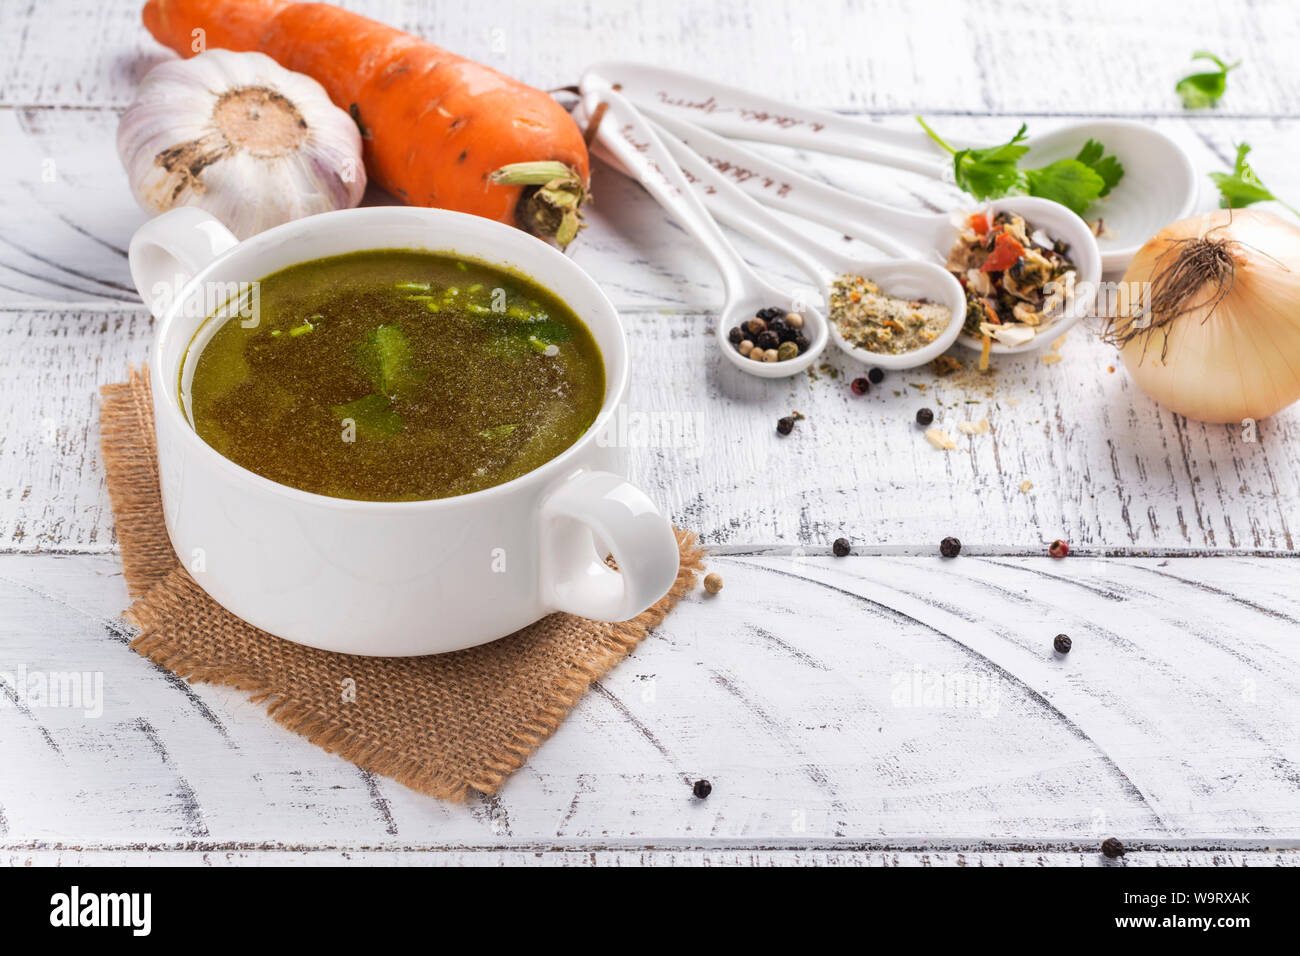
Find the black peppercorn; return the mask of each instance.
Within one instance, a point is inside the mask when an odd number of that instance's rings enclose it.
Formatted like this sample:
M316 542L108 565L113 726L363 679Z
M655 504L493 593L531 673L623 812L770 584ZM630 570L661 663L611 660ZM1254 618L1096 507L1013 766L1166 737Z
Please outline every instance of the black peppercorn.
M1126 852L1123 843L1116 838L1112 837L1106 839L1101 845L1101 853L1109 859L1115 859L1124 856Z
M853 380L850 387L853 392L858 395L866 394L869 390L870 386L869 380L864 377L858 377Z
M1072 641L1070 637L1064 634L1059 634L1054 638L1053 645L1055 651L1061 654L1068 654L1072 647Z
M837 557L844 557L850 554L851 550L851 545L847 538L838 538L833 543L832 548L833 554Z
M878 368L871 368L868 374L869 379L872 384L880 384L884 378L884 373L882 369Z
M778 336L780 342L791 341L796 333L796 330L782 317L776 317L768 321L768 330L774 333Z
M802 333L798 333L792 340L798 347L800 353L806 352L810 345L810 340Z
M948 558L954 558L961 552L961 542L955 537L950 536L944 538L940 544L940 552L943 557Z
M755 341L757 346L765 350L778 348L781 343L777 334L769 329L760 333Z
M928 426L932 424L934 420L934 414L932 410L928 408L922 408L917 411L915 418L918 424L924 426Z
M741 327L737 326L732 328L728 334L729 341L734 345L738 345L745 337L745 332Z
M779 435L787 435L791 433L794 427L795 421L794 416L787 416L779 419L776 428Z
M769 320L785 314L782 309L775 307L767 307L756 311L756 317L766 320Z
M711 794L712 786L708 780L701 779L694 782L692 790L695 797L699 799L705 799Z
M751 336L757 336L766 330L767 326L764 320L757 317L746 322L744 327Z

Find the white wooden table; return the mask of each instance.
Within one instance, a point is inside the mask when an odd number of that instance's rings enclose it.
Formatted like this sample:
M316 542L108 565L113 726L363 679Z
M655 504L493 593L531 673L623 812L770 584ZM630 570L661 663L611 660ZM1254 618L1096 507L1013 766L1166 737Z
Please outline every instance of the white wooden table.
M0 2L0 33L9 39L0 71L0 410L0 672L88 671L103 675L103 715L0 701L0 862L791 862L1100 864L1099 840L1118 835L1138 862L1295 863L1300 842L1300 409L1266 420L1254 445L1232 428L1185 421L1144 398L1093 335L1074 331L1053 367L1032 358L1000 364L994 388L961 388L922 372L892 375L863 399L849 395L846 378L764 382L743 376L718 358L707 335L721 291L698 251L637 187L598 166L590 225L573 252L624 311L637 370L629 409L677 416L679 426L634 453L634 477L714 549L724 593L689 598L654 636L600 684L498 797L448 806L356 769L279 728L234 690L185 684L130 652L118 614L127 605L98 451L97 390L144 356L153 328L128 279L124 247L142 220L113 150L116 119L145 70L169 56L140 27L138 2ZM904 127L919 110L953 132L1005 136L1024 118L1037 131L1073 116L1137 116L1180 140L1202 171L1229 166L1235 140L1249 140L1257 170L1276 192L1300 201L1299 28L1292 3L1116 2L1056 5L1009 0L748 3L603 4L352 0L350 5L547 88L574 83L584 62L610 56L637 57ZM912 208L953 206L955 191L899 173L804 156L813 173ZM1171 88L1199 47L1244 60L1219 111L1184 115ZM949 424L987 417L993 430L938 453L909 422L923 403ZM774 435L774 420L795 408L809 416L787 440ZM953 533L966 544L958 561L940 562L936 542ZM1045 556L1045 543L1063 536L1075 550L1063 563ZM1051 654L1056 632L1074 637L1068 660ZM830 557L831 539L852 538L854 557ZM707 801L691 799L690 780L713 781Z

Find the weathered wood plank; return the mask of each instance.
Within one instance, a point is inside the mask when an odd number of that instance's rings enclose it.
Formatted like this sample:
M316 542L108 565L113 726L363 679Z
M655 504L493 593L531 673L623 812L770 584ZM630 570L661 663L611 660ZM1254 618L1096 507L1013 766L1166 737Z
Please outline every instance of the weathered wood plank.
M0 110L0 136L6 143L0 166L0 220L12 225L0 237L0 305L11 307L57 307L56 303L88 308L129 308L138 302L127 268L125 252L133 231L147 219L132 198L115 153L116 114L111 111ZM718 280L707 260L639 186L597 162L588 227L571 249L572 258L600 282L620 309L713 308L721 301ZM1236 141L1246 139L1256 148L1251 157L1260 176L1281 196L1300 197L1300 169L1288 162L1297 134L1297 121L1163 120L1156 125L1181 142L1201 171L1230 168ZM954 208L968 201L954 188L907 173L834 157L795 154L772 148L772 154L864 195L905 208ZM943 124L944 131L956 136L1004 138L1014 131L1017 120L953 118ZM792 267L744 239L737 242L761 268L792 277ZM791 219L794 227L839 246L843 238L819 226ZM1203 181L1202 205L1208 209L1217 200L1208 178ZM887 122L901 129L911 123L910 117L896 117ZM1054 122L1045 119L1031 128L1046 131Z
M1 671L102 673L102 717L84 717L83 709L14 705L13 694L0 695L0 763L24 771L4 777L0 849L8 855L91 852L168 855L171 848L254 853L270 848L466 849L558 843L559 849L670 845L838 853L837 840L901 851L922 840L978 851L1057 841L1085 847L1107 835L1156 847L1250 849L1227 841L1266 840L1264 848L1300 839L1300 696L1296 685L1300 607L1293 561L1273 559L1067 559L728 557L711 562L726 580L721 596L690 596L644 646L606 678L496 799L442 805L356 769L278 728L236 691L183 684L131 653L114 618L126 598L113 556L0 556L0 617L8 623ZM1063 630L1076 642L1068 659L1053 656L1050 638ZM705 802L691 798L690 781L708 777L715 789Z
M1206 46L1245 65L1234 74L1224 109L1240 115L1295 115L1300 109L1300 88L1279 81L1295 72L1289 51L1300 45L1300 27L1287 1L1189 5L1179 0L1105 0L1085 5L1046 5L1028 0L939 0L919 9L903 0L848 4L834 0L756 6L737 0L700 5L689 0L662 0L654 5L535 3L524 16L512 0L479 0L457 13L416 0L350 0L341 4L422 36L546 89L576 83L584 61L608 58L646 59L778 96L796 96L807 104L871 111L933 111L1038 113L1175 114L1181 109L1173 84L1191 68L1190 53ZM8 4L0 9L0 30L16 44L0 71L0 105L125 106L146 69L169 55L140 25L138 1L110 5L69 0L58 4Z
M843 534L867 548L929 553L940 538L954 533L973 551L1039 553L1046 543L1063 536L1077 549L1201 549L1293 551L1300 547L1292 502L1300 499L1300 411L1292 408L1259 425L1257 442L1245 441L1241 429L1189 422L1160 408L1136 390L1122 368L1109 373L1114 351L1081 329L1068 336L1059 364L1046 367L1035 357L1003 361L992 383L958 384L925 370L892 375L865 397L852 396L846 382L863 368L848 358L830 357L838 378L763 381L746 376L716 355L707 314L626 313L635 373L626 412L608 438L629 445L632 473L680 524L696 529L710 545L824 547ZM0 439L0 541L7 550L109 551L114 545L98 447L97 387L122 378L127 363L145 360L153 324L144 312L0 312L6 374L0 378L0 405L8 415ZM936 452L912 421L922 404L935 409L940 425L957 435L957 423L988 418L992 433L960 437L959 451ZM774 422L795 409L808 416L787 439L775 434Z
M238 848L189 849L161 847L147 850L115 849L11 849L0 845L0 865L15 866L543 866L635 866L674 867L713 866L914 867L1222 867L1300 866L1300 852L1279 850L1131 851L1120 861L1111 861L1091 850L1065 851L1042 849L1019 851L975 850L935 851L931 850L739 849L712 846L693 849L640 848L634 849L536 847L532 848L494 847L475 849L345 847L323 850L290 848L257 850Z

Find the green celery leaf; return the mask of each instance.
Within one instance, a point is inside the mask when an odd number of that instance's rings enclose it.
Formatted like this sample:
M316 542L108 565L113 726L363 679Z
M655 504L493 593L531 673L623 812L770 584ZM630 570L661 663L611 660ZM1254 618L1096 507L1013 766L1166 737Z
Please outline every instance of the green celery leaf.
M1104 187L1098 198L1104 197L1116 186L1124 174L1124 168L1115 156L1105 156L1105 146L1096 140L1090 138L1075 158L1091 168L1100 175L1104 182Z
M1211 52L1199 49L1192 56L1193 61L1200 59L1211 61L1218 67L1218 71L1192 74L1184 77L1176 83L1175 90L1180 96L1186 109L1202 109L1215 106L1226 91L1227 74L1240 65L1240 60L1230 65Z
M1025 171L1026 183L1030 195L1055 201L1069 208L1082 217L1088 208L1106 189L1106 180L1092 168L1079 160L1063 159L1039 169Z
M1209 174L1220 192L1220 208L1243 208L1261 201L1277 201L1294 214L1300 217L1300 212L1279 199L1264 185L1246 159L1252 148L1249 144L1243 142L1238 144L1233 174L1215 172Z
M1027 128L1023 123L1011 140L998 146L976 149L964 149L954 153L953 166L955 178L958 186L976 198L982 200L1004 196L1022 184L1022 176L1018 168L1018 162L1028 150L1027 146L1019 145L1027 136Z

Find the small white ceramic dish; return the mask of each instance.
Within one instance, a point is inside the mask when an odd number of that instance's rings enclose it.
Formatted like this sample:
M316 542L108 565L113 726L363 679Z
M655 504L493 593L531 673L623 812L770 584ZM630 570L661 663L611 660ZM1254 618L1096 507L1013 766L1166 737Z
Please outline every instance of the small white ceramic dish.
M178 556L204 590L235 615L275 635L325 650L364 655L399 656L447 652L495 640L558 610L609 622L632 618L661 597L676 579L679 557L673 528L646 495L621 477L623 450L612 427L627 388L629 365L624 331L613 305L590 278L562 253L520 230L482 218L436 209L392 206L337 211L295 220L239 242L219 221L195 208L176 208L143 225L130 242L132 279L159 322L150 361L163 509L168 533ZM206 334L217 321L210 304L226 302L238 288L293 264L356 251L388 248L425 250L472 258L529 275L570 305L591 331L605 360L607 393L600 414L590 429L563 453L524 476L470 495L423 501L382 502L336 499L277 484L226 459L199 437L187 416L189 382ZM604 554L614 554L619 571L604 565Z
M892 129L852 117L790 104L684 73L645 64L609 61L592 66L589 70L620 86L624 94L642 109L651 108L725 136L753 140L847 156L904 169L952 183L951 161L921 129ZM1098 140L1124 164L1125 176L1113 192L1087 210L1089 220L1103 219L1105 229L1098 241L1105 271L1122 271L1143 244L1167 224L1189 216L1198 198L1198 184L1190 158L1177 142L1150 126L1122 120L1092 120L1063 126L1024 141L1031 149L1021 162L1027 169L1075 156L1089 138ZM986 146L951 137L948 142L956 148Z
M1198 181L1190 158L1175 142L1152 127L1127 120L1096 120L1072 125L1027 140L1030 149L1021 164L1031 168L1076 156L1083 141L1090 137L1100 142L1124 165L1124 175L1119 185L1107 196L1095 202L1086 212L1089 222L1101 221L1102 231L1096 236L1104 272L1122 273L1138 250L1163 227L1191 215L1198 198Z

